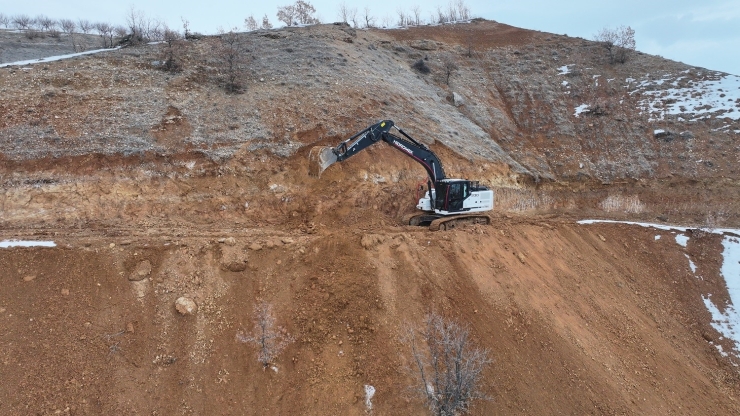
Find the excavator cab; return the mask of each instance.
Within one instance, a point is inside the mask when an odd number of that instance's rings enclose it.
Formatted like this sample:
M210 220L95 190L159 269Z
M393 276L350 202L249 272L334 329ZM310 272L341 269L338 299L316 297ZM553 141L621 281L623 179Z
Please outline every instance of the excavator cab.
M435 186L436 192L435 209L437 210L449 212L456 212L463 211L464 201L466 199L471 195L471 184L469 180L446 179L437 182Z

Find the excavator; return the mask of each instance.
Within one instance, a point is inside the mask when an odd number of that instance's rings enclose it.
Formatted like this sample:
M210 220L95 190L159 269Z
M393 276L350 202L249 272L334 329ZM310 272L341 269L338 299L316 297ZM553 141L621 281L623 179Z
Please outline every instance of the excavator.
M309 155L309 175L317 177L332 164L344 161L375 143L382 141L419 163L426 171L428 177L426 193L418 201L416 208L424 212L409 215L404 218L404 224L416 226L428 226L432 231L451 229L464 224L490 224L490 217L483 213L493 209L494 198L493 191L475 181L447 178L437 155L422 143L414 139L394 124L393 120L382 120L353 135L335 147L323 146L314 146ZM403 138L391 133L391 129L397 130Z

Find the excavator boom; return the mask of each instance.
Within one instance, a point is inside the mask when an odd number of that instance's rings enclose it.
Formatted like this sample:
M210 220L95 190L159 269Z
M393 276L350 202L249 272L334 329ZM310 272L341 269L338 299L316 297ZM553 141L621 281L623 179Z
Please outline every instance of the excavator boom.
M439 159L429 148L411 137L398 127L390 120L383 120L355 134L335 147L319 146L312 148L309 157L310 161L309 174L318 177L325 170L334 163L343 161L353 156L368 147L378 142L383 141L420 163L426 170L432 184L445 178L445 174ZM393 127L404 137L397 136L390 133Z

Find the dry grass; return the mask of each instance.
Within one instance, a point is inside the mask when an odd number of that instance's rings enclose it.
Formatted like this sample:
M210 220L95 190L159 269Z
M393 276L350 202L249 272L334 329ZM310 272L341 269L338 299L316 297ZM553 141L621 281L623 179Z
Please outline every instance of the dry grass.
M548 210L552 208L555 202L554 198L545 192L526 189L502 188L498 188L494 190L495 200L495 209L499 211L510 211L523 212L541 210Z
M635 214L642 213L645 209L645 204L640 201L638 196L634 195L630 196L626 196L619 194L610 195L599 203L599 207L606 212L621 212Z

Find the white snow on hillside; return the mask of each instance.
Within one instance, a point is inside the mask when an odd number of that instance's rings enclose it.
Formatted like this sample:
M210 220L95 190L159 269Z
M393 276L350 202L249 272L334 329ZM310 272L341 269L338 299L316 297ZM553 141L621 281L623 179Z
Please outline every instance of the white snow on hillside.
M111 49L102 49L92 50L76 53L63 55L53 56L37 59L4 63L0 64L0 68L4 67L13 66L23 66L32 64L49 62L72 58L80 56L88 55L108 51L119 49L118 47Z
M723 262L720 273L725 280L730 299L730 303L717 305L711 300L711 294L703 298L705 305L712 315L712 325L715 329L726 337L734 342L735 347L733 352L736 356L740 354L740 314L736 308L736 305L740 305L740 239L732 236L725 236L722 243L723 247Z
M695 68L676 73L650 74L635 78L631 77L625 78L622 84L628 94L637 98L637 109L643 114L647 114L650 121L664 120L668 116L680 121L695 121L705 119L728 119L729 123L715 131L730 131L740 134L736 127L731 128L731 124L740 120L740 76ZM574 64L558 67L558 75L567 75L573 72ZM582 105L576 108L576 117L583 112ZM591 74L597 85L600 74ZM616 81L608 78L607 82ZM563 81L562 86L568 85Z
M705 118L729 118L733 120L740 120L740 77L732 75L709 71L694 73L690 70L675 74L664 74L658 79L651 79L647 74L642 80L636 81L637 86L630 86L630 95L639 94L640 98L638 106L650 115L651 120L663 120L666 115L674 115L688 121L693 121Z
M574 111L574 115L575 117L579 117L580 115L581 114L589 109L589 105L585 104L582 104L577 107L575 107Z
M574 65L570 64L572 65L565 65L558 68L559 72L558 71L558 75L566 75L570 73L571 72L569 67Z

